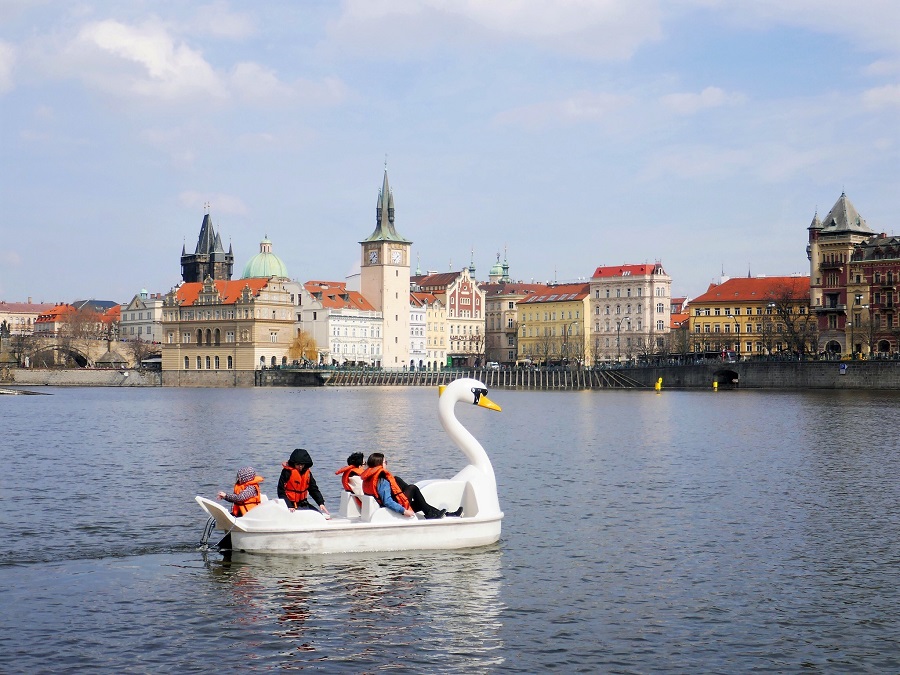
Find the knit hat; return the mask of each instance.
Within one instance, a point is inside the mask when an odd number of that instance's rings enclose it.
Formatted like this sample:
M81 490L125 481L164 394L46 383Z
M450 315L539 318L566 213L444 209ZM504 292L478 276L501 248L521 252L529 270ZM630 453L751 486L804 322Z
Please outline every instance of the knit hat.
M256 475L255 469L251 466L246 466L240 468L237 472L235 482L238 484L242 484L248 482L253 479Z

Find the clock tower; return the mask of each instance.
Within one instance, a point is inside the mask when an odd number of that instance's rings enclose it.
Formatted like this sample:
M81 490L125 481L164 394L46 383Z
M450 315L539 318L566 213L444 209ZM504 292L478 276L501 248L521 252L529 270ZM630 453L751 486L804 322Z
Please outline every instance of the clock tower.
M360 242L362 258L361 262L360 289L362 295L383 315L383 346L381 366L385 368L401 368L409 365L410 325L410 250L412 242L405 239L395 229L394 202L385 168L383 182L376 207L376 226L374 232L366 239Z

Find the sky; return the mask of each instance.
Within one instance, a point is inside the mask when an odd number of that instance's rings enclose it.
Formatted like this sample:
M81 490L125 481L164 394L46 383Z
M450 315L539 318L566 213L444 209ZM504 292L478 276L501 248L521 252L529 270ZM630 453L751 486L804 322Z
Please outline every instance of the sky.
M181 246L194 251L206 206L225 245L234 247L236 279L267 235L295 280L342 280L359 268L360 241L372 234L385 165L394 196L397 229L412 245L413 270L447 272L475 263L477 278L485 280L498 255L507 259L513 280L533 282L588 280L596 266L661 262L672 279L672 296L697 297L722 276L810 274L805 249L813 215L824 216L844 191L874 231L897 234L900 193L900 4L894 0L328 0L248 2L5 0L0 5L0 301L58 302L92 298L128 302L137 292L165 293L179 282Z

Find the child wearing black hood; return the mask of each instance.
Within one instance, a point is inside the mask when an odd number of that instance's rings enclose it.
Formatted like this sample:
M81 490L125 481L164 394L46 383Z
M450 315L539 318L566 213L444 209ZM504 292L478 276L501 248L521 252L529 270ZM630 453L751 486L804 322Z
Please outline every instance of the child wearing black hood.
M313 462L307 450L298 447L292 452L288 461L284 463L277 487L278 497L284 501L292 512L299 508L316 509L308 500L308 496L312 498L318 506L318 510L327 516L331 515L325 505L324 499L311 472Z

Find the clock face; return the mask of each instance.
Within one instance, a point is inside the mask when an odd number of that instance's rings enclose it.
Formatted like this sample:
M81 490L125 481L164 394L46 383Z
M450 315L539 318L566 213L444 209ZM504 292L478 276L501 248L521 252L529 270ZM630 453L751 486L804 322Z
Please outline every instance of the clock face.
M368 259L370 264L376 264L378 261L378 251L373 249L368 252Z
M394 249L396 250L392 250L391 256L391 260L393 264L400 264L402 261L402 251Z

